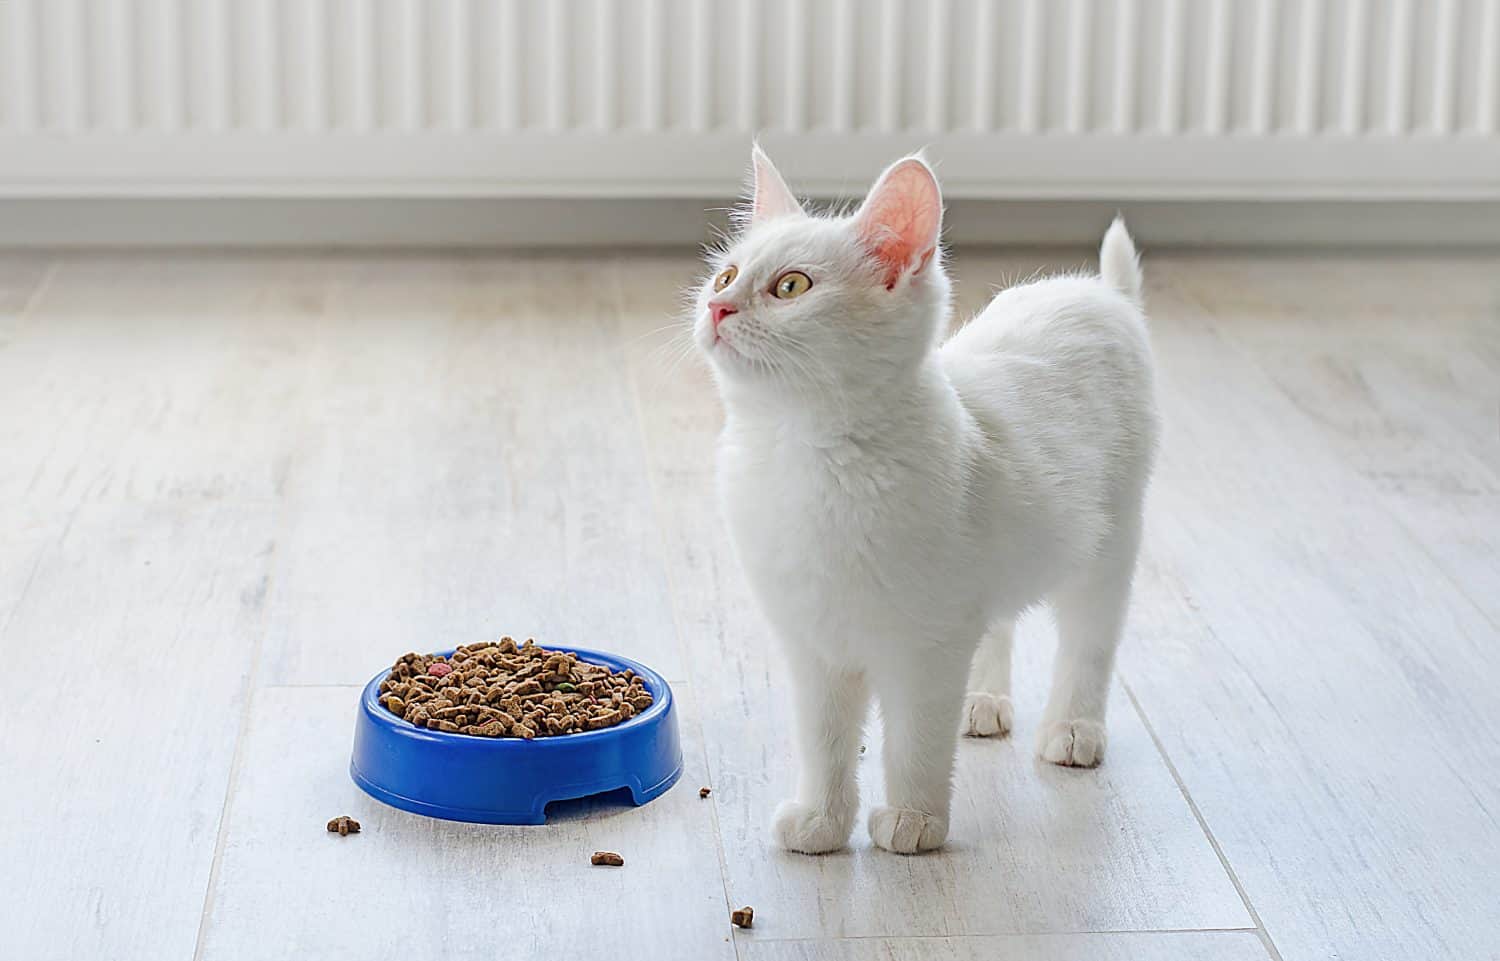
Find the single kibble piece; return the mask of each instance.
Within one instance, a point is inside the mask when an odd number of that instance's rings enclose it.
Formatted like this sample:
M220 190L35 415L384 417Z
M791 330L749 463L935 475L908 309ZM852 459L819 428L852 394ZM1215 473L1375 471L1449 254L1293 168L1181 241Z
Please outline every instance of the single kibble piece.
M339 816L327 822L327 832L337 833L341 836L346 836L350 834L356 834L360 832L360 823L349 816Z
M705 786L700 788L699 793L700 799L704 799L708 797L711 793L711 789Z
M591 858L591 864L597 866L623 866L624 861L621 855L617 853L600 851L593 854Z
M653 705L653 696L642 678L631 671L616 673L606 667L581 660L570 652L545 649L529 639L523 646L508 637L498 642L481 642L460 647L450 656L407 654L397 661L381 684L380 702L387 710L415 726L444 733L480 737L528 739L561 736L607 728L628 720Z
M753 908L749 906L745 906L732 912L731 917L731 922L734 926L747 929L753 927L753 919L754 913Z

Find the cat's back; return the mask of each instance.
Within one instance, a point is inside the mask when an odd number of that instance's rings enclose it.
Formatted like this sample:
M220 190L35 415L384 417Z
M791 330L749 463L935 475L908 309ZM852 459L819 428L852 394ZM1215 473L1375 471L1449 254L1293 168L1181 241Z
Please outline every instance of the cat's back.
M1080 362L1122 355L1121 359L1146 359L1149 354L1149 339L1145 318L1140 308L1097 276L1060 275L1001 290L988 305L942 347L945 363L983 362L1005 357Z
M961 400L988 436L1002 440L1000 455L1015 471L1030 474L1035 484L1050 487L1064 510L1092 510L1103 505L1122 482L1137 482L1149 471L1158 431L1149 336L1144 315L1134 301L1096 276L1057 276L1001 291L990 305L942 347L943 367Z
M1096 276L1062 275L1006 289L944 345L941 353L944 369L967 402L1057 401L1082 394L1126 400L1130 394L1146 399L1150 396L1151 352L1145 316L1134 302ZM1018 395L1009 399L995 394Z

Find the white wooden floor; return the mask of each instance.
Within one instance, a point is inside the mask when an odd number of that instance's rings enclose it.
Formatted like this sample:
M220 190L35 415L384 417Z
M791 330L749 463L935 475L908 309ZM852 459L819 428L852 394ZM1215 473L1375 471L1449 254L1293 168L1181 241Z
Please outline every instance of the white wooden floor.
M1094 773L1040 765L1029 754L1049 652L1048 625L1026 624L1018 656L1019 729L1011 742L962 742L952 844L938 855L906 859L871 850L860 830L852 852L817 859L774 852L765 839L769 810L790 786L783 669L747 596L711 504L711 447L720 411L696 362L674 364L665 325L696 265L687 256L504 257L96 254L53 259L0 255L0 653L7 668L0 742L0 954L19 959L404 959L617 956L744 961L1474 959L1500 956L1500 258L1149 258L1147 269L1168 431L1113 713L1110 758ZM441 823L387 809L358 792L345 774L358 685L397 654L503 632L616 649L660 667L680 692L687 769L680 786L642 810L576 803L543 829ZM960 250L956 263L965 307L1046 259ZM323 822L346 812L365 824L358 838L328 836ZM587 854L602 847L624 853L624 870L590 869ZM754 905L754 930L730 929L729 906ZM878 772L879 734L872 730L865 766Z

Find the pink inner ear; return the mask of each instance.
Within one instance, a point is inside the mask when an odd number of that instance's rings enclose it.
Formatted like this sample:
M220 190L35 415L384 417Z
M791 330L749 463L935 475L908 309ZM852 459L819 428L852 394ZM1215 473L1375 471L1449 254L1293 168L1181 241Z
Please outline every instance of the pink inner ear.
M888 288L893 287L903 272L915 263L915 272L920 272L927 264L935 249L941 221L941 198L936 182L924 164L915 159L902 162L886 174L874 189L857 216L857 229L860 239L884 268L884 282Z

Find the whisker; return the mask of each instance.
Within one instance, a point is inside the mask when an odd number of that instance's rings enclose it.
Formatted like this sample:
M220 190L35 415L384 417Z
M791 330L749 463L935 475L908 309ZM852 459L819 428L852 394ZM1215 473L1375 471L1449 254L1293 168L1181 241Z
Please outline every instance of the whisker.
M626 340L623 346L633 346L641 341L659 334L665 331L671 330L680 332L684 325L684 322L680 320L637 335Z
M672 352L670 358L658 356L648 369L649 373L643 379L642 386L648 396L653 396L672 383L683 363L690 357L696 357L697 353L691 341L674 341L669 346Z
M678 332L652 349L648 356L648 363L659 366L665 363L669 369L679 363L682 355L691 351L694 346L689 331L680 328Z

